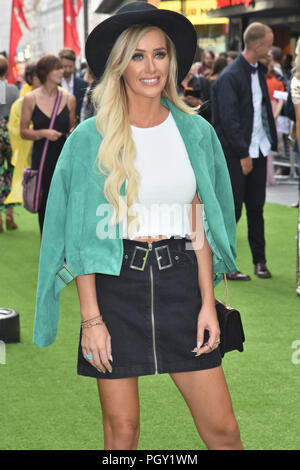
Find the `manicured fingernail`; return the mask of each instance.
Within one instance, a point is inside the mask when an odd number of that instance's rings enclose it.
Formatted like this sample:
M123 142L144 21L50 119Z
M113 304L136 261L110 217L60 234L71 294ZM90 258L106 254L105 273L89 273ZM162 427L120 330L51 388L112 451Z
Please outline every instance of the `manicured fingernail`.
M112 358L111 354L109 358L112 363L113 361L113 356Z
M197 349L200 349L201 346L201 342L197 342Z

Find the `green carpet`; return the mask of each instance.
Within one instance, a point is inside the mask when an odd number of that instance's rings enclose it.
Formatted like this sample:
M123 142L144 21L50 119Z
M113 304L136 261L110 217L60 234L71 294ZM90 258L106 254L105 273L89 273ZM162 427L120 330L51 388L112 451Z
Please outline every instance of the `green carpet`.
M21 325L21 344L6 344L6 365L0 365L0 424L1 428L0 449L102 449L103 438L100 409L95 380L76 375L77 350L80 316L75 283L62 290L59 332L56 342L50 347L40 348L32 344L32 340L39 247L40 240L36 216L17 208L16 220L20 228L13 232L6 232L0 235L0 306L13 308L19 312ZM273 204L266 204L265 212L268 266L274 277L269 280L262 280L254 276L246 233L246 224L244 214L238 225L238 263L240 270L253 276L251 282L229 283L231 304L240 310L244 324L246 340L244 353L231 352L224 359L223 364L235 410L240 426L242 439L246 449L300 449L299 401L300 381L300 364L293 363L292 354L300 356L292 347L293 342L300 339L300 298L295 295L297 210ZM140 449L170 449L191 450L206 449L194 428L193 422L185 403L168 375L140 377L141 426ZM216 297L225 301L224 284L216 288Z

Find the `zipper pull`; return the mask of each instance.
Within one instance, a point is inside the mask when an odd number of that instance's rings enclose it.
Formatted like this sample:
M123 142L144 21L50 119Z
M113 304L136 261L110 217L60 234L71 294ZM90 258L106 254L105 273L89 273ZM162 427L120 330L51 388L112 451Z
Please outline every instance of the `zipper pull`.
M152 249L152 243L150 242L148 242L148 248L150 252Z

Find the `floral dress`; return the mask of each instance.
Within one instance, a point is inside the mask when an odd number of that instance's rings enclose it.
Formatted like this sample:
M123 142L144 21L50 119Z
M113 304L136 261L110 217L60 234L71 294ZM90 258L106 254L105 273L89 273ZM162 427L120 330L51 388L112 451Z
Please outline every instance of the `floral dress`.
M9 135L7 127L7 123L8 121L7 117L0 116L0 211L3 211L5 209L4 202L6 198L10 192L13 172L13 168L14 168L11 164L12 151L10 143Z

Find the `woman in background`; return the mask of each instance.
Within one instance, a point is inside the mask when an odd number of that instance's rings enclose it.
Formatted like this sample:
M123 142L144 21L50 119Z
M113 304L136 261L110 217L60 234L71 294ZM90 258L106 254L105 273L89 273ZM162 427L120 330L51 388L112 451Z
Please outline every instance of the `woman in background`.
M62 64L59 58L49 54L42 57L36 64L36 74L42 85L24 96L20 126L22 139L34 140L31 165L32 169L38 170L46 138L50 141L43 171L42 186L42 194L40 206L38 213L40 232L42 232L48 194L52 178L59 156L67 137L76 124L75 112L76 106L76 100L74 96L64 91L53 129L49 129L51 114L62 78L63 74L63 69ZM33 124L33 130L30 126L31 120Z
M300 138L300 38L298 38L295 51L295 62L293 72L293 77L290 84L292 101L294 105L296 120L296 133L297 145L298 147L295 152L297 161L300 167L300 160L299 156L300 152L299 146ZM298 203L293 206L299 207L300 195L300 172L299 174L299 196Z
M285 87L283 81L279 79L278 75L274 67L275 65L274 59L270 56L265 64L267 66L267 70L266 81L268 89L270 101L275 122L277 125L277 120L282 110L284 104L284 100L278 99L274 95L274 91L285 91ZM267 177L266 182L268 186L276 184L274 172L273 159L273 154L271 150L270 150L267 156Z
M212 71L207 77L211 83L212 86L222 71L227 65L227 59L222 56L219 56L215 61L213 66Z
M8 129L8 122L11 106L17 99L19 95L19 91L16 86L6 83L6 78L8 67L8 61L4 56L0 55L0 92L1 96L0 107L0 234L4 231L2 215L5 211L6 230L11 230L16 229L17 225L13 218L13 204L6 204L5 201L11 189L13 173L14 168L11 161L12 153Z
M215 59L215 55L213 51L211 50L205 50L202 54L201 60L201 64L198 70L198 74L203 76L206 77L212 73L214 63Z
M40 82L36 74L35 64L29 64L25 70L25 75L26 85L22 88L19 99L14 102L11 108L9 117L8 126L12 150L12 164L14 165L14 169L11 190L5 201L6 204L19 203L23 203L23 185L22 185L24 170L30 167L31 163L31 155L33 142L28 140L22 139L20 133L20 121L23 101L25 94L39 87L40 86Z

